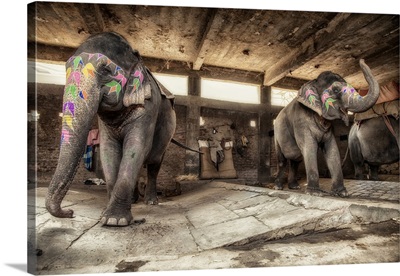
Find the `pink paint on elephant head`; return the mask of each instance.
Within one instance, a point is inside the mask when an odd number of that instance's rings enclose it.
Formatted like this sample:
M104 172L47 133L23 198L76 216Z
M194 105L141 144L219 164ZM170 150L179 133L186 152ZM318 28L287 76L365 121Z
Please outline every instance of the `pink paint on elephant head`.
M118 75L114 78L120 81L122 87L125 87L125 85L127 81L126 77L122 74L118 72Z

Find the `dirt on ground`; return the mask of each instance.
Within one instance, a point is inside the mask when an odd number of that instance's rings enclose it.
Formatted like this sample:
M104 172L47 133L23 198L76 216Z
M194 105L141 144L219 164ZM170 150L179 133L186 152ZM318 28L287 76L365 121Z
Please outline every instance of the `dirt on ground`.
M278 247L281 248L301 248L306 249L302 252L304 258L309 257L305 255L313 256L318 253L313 251L313 245L317 245L322 243L326 244L326 248L338 248L342 244L346 244L346 247L352 247L352 250L359 251L364 251L367 255L370 248L370 244L365 244L363 240L372 236L378 240L379 237L383 238L379 244L382 248L394 248L400 244L400 222L395 220L383 222L374 224L358 225L353 228L337 229L331 229L325 232L312 232L303 235L291 237L287 237L283 239L266 241L260 240L240 246L228 246L224 248L230 251L241 252L235 259L239 263L245 267L264 267L268 264L279 263L281 259L289 258L280 252L273 249ZM400 262L399 252L393 256L388 262ZM293 254L293 256L300 257L300 254ZM341 252L348 252L345 248ZM352 263L350 258L347 263Z

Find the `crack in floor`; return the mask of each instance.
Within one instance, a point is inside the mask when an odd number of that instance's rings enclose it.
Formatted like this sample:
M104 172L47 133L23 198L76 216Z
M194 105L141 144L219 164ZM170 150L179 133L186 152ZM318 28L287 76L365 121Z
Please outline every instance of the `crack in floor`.
M78 237L71 241L70 245L65 249L67 250L76 242L84 235L93 228L100 223L98 220L97 222L88 228L84 230L83 231Z
M185 217L187 221L187 228L191 237L192 237L192 239L196 246L198 252L199 252L203 251L198 243L197 243L195 238L192 232L192 229L195 229L194 225L192 223L188 217L186 213L187 213L187 210L185 210Z

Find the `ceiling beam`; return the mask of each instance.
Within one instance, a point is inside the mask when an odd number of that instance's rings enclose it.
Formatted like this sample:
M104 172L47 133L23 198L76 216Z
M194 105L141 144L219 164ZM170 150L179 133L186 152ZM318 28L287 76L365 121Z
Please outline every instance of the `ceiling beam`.
M344 27L349 21L350 13L339 13L332 19L326 27L318 31L312 36L303 42L299 48L289 53L277 64L266 69L264 77L264 85L271 86L284 77L290 74L290 72L298 68L307 61L315 57L325 50L329 48L332 42L334 42L341 34Z
M166 60L148 57L143 56L144 64L153 72L182 75L194 75L202 77L225 80L237 81L254 84L261 85L263 78L263 74L259 72L246 71L220 67L207 66L207 69L195 70L190 69L191 64L180 61ZM76 50L76 48L54 46L39 43L29 42L28 45L28 60L39 61L48 63L63 64L73 55Z
M73 55L77 48L55 46L44 44L32 42L28 42L28 60L34 60L43 61L49 63L54 63L63 64Z
M86 25L88 29L87 31L91 34L95 34L103 32L105 28L103 17L102 17L99 5L97 4L87 4L83 3L79 5L79 12Z
M215 20L216 14L218 10L213 8L211 8L210 10L209 8L209 13L207 21L207 24L203 33L202 39L200 40L198 53L193 63L193 70L200 70L200 69L203 64L209 48L211 47L213 40L213 38L218 31L220 27L220 20Z

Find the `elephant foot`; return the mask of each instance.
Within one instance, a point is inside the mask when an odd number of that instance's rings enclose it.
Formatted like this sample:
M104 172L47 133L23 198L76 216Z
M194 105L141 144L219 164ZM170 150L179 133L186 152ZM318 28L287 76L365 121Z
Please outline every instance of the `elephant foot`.
M158 205L158 199L156 196L155 198L153 197L151 198L147 198L145 199L145 203L148 205Z
M305 193L309 195L322 197L328 194L327 192L323 190L318 187L307 187Z
M331 194L334 196L344 197L348 197L349 195L345 187L341 187L337 188L332 188Z
M300 186L297 181L293 182L290 182L288 185L289 189L300 189Z
M130 210L121 210L117 211L115 210L109 211L109 207L103 214L100 220L100 223L104 226L119 226L119 227L123 226L127 226L133 221L133 217Z
M283 186L281 185L279 185L275 184L274 187L275 190L283 190Z
M274 188L276 190L283 190L284 183L279 179L276 179L274 183L275 183Z

